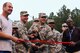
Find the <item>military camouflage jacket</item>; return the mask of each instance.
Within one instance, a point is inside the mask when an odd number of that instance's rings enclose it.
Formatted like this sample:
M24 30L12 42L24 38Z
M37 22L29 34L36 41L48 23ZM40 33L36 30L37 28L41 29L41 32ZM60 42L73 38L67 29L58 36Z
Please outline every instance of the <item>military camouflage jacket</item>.
M53 38L55 42L62 42L62 38L60 32L54 29L52 30L53 34ZM55 51L58 52L61 50L62 46L62 44L58 43L60 44L56 43L54 46L56 47Z
M42 25L38 24L34 24L30 27L29 31L35 30L38 31L39 35L42 41L43 40L48 40L48 37L52 35L51 28L46 24Z
M21 38L29 40L27 36L27 32L28 34L27 29L27 24L25 22L25 24L22 22L18 22L17 24L18 28L18 32L19 32Z

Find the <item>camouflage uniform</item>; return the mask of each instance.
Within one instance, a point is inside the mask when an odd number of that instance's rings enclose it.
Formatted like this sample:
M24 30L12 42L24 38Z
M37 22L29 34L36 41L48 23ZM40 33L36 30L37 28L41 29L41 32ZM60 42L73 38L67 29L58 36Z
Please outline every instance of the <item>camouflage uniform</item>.
M26 29L24 30L22 29L23 28L23 25L21 25L20 21L19 23L15 23L15 22L13 22L13 36L18 37L18 38L24 38L22 37L23 34L22 34L23 33L25 34L24 32L25 32L25 30L28 30ZM26 49L25 48L22 44L13 43L13 47L12 48L13 48L13 50L12 53L27 53ZM14 31L14 30L16 30ZM19 28L20 27L20 28ZM21 31L20 31L21 30ZM23 30L23 31L22 30ZM20 33L19 33L20 32Z
M38 33L39 29L39 23L35 23L35 21L30 28L29 31L34 31L35 29Z
M18 28L16 24L18 23L14 22L12 24L12 35L16 37L17 33L16 30L17 32ZM16 48L15 44L17 43L13 42L12 46L12 50L13 49L11 53L18 53L16 52Z
M37 30L39 34L41 40L48 40L48 37L52 35L51 28L46 24L43 25L33 24L29 30L32 31L33 30ZM43 47L38 49L41 49L41 50L41 51L38 52L45 53L49 53L48 49L49 49L47 44L43 44L40 46L44 46ZM43 52L42 50L42 49L43 49Z
M28 40L30 39L27 37L27 35L28 31L27 33L27 28L26 24L25 24L21 22L20 21L17 25L18 27L18 31L21 39L22 38ZM21 44L16 44L16 48L18 53L27 53L27 51L25 47Z
M44 21L45 22L43 23L33 24L30 29L31 30L39 31L38 32L41 40L49 40L49 37L53 35L51 31L51 28L46 24L45 23L47 21ZM38 48L41 49L42 52L40 53L49 53L48 48L48 44L43 44ZM39 13L39 19L40 17L39 21L43 22L43 20L41 20L41 19L45 19L46 20L47 15L44 13ZM42 24L44 25L41 25Z
M53 40L53 41L57 42L61 42L62 41L60 32L54 29L52 30L53 34L53 38L52 36ZM60 53L62 48L62 45L57 43L58 44L54 43L56 44L50 46L51 48L51 52L54 53Z
M39 33L41 40L45 40L49 38L47 37L52 35L51 30L51 29L47 24L41 25L37 23L35 24L34 24L30 27L29 31L31 31L35 30Z
M42 40L48 40L48 37L51 36L52 36L51 29L47 24L42 25L40 26L40 30L39 34Z
M48 25L52 28L52 32L53 34L50 39L55 42L61 42L62 40L62 38L60 32L54 29L55 23L54 25L54 20L50 19L47 20ZM55 43L54 45L50 45L50 49L51 53L60 53L62 46L61 44ZM62 52L61 51L61 53L62 53Z
M29 40L27 34L28 33L27 30L27 23L23 23L22 19L21 19L21 21L17 23L18 31L19 35L18 33L19 37L19 38L23 38L24 39ZM28 50L28 46L26 42L21 43L23 44L17 44L16 42L16 49L17 53L27 53ZM28 18L28 14L29 15L27 11L21 11L20 14L20 18L27 18ZM26 16L27 17L25 17L25 16ZM24 20L26 19L23 19ZM26 20L27 22L27 19Z

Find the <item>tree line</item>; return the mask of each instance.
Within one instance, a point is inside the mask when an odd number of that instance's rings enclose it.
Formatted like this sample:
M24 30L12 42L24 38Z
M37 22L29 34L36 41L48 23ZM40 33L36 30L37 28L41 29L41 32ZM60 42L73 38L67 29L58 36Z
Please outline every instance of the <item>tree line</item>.
M68 9L64 4L61 8L60 10L59 8L59 12L58 10L57 15L54 15L54 11L53 13L52 11L48 17L48 19L54 19L55 21L56 27L55 28L60 31L61 31L61 27L62 23L66 22L66 21L71 13L71 18L73 19L75 26L80 27L80 9L76 8L71 11L72 10ZM33 20L31 20L30 22L29 20L27 27L28 25L28 30L29 28L32 24Z

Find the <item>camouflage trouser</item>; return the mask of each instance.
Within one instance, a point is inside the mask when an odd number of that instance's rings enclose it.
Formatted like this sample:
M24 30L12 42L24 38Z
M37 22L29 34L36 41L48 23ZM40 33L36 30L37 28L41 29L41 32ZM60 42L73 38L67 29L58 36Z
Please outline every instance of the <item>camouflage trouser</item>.
M28 53L28 51L26 51L25 47L21 44L15 44L15 46L13 47L15 47L13 51L13 53Z
M55 47L50 47L50 45L45 45L44 47L39 49L38 52L39 53L57 53L55 51Z
M61 49L58 50L56 47L57 46L51 46L49 47L50 49L50 53L65 53L65 50L62 46Z
M31 53L49 53L48 50L49 50L47 46L43 46L42 48L34 48L33 50L32 46L30 49Z
M60 52L63 53L67 53L64 46L62 46L62 48Z
M51 47L48 45L47 45L43 47L38 49L39 50L35 52L38 53L65 53L61 51L63 50L57 52L56 49L56 47ZM33 53L33 52L32 51L32 53Z
M39 48L37 53L50 53L49 50L48 45L46 45L41 48Z
M18 53L16 51L15 44L12 44L12 52L10 53Z

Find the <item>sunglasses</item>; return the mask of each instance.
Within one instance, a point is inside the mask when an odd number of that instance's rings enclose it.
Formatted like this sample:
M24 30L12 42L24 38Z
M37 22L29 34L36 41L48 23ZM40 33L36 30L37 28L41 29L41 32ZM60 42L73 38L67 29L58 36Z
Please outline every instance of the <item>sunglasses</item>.
M47 16L43 16L40 18L47 18Z

